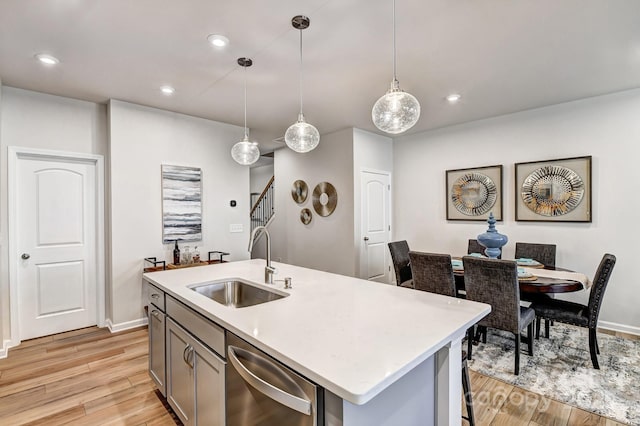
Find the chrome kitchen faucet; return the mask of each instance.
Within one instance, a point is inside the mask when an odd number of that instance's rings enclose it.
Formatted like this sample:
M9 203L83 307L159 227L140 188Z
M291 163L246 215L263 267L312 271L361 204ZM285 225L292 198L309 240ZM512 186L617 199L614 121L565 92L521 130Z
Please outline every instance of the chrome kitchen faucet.
M256 234L261 230L266 236L266 245L267 250L266 255L265 279L265 283L269 284L273 284L273 274L276 273L276 268L272 267L271 262L271 253L270 236L268 231L265 226L258 226L251 232L250 239L248 249L249 253L251 253L255 239Z

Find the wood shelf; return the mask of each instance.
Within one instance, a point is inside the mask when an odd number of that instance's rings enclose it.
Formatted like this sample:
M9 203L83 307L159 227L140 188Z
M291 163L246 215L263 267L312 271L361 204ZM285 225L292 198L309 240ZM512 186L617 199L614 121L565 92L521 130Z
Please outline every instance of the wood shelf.
M178 265L174 264L170 264L166 265L166 269L164 266L160 266L148 267L144 268L144 272L153 272L167 270L179 269L193 267L204 266L212 264L225 263L227 261L221 261L218 259L214 260L206 261L201 261L197 263L187 264L180 264Z

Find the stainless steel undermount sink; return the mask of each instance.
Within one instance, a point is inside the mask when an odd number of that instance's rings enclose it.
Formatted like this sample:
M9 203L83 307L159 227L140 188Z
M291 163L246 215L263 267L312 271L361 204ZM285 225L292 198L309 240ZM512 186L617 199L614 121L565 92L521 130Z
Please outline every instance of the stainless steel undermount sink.
M261 288L249 282L235 278L231 278L203 284L199 284L189 287L194 291L207 297L223 305L235 308L242 308L280 299L288 296L288 294L277 292L273 290Z

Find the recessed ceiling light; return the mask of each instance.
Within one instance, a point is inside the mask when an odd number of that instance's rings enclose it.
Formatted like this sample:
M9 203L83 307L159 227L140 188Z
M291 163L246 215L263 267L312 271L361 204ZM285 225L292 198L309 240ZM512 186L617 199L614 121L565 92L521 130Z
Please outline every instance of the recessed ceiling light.
M172 87L167 85L160 87L161 92L166 95L172 95L175 91L176 90Z
M451 103L455 103L461 99L461 95L456 93L452 93L454 94L448 94L450 95L446 96L446 100Z
M208 41L213 45L217 47L224 47L228 45L229 43L229 39L222 35L212 34L207 37Z
M59 63L58 59L50 55L44 54L36 54L35 57L38 60L42 63L48 65L54 65Z

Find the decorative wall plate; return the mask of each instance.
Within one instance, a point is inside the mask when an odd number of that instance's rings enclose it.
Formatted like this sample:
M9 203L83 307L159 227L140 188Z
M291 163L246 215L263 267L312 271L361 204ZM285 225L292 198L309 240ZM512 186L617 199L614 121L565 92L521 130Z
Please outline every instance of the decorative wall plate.
M291 194L293 199L297 204L301 204L305 202L307 198L308 194L308 187L306 183L302 180L297 180L292 184Z
M300 214L300 218L301 222L305 225L308 225L312 220L312 213L310 209L306 208L305 208L301 210Z
M325 217L331 215L334 211L337 205L337 192L334 186L327 182L320 182L314 189L312 195L312 201L314 209L318 215Z
M489 212L495 205L498 193L496 185L492 179L482 173L474 172L470 172L459 177L453 184L451 190L451 200L455 208L461 213L468 216L478 216Z
M521 188L521 196L524 203L529 209L537 214L550 217L561 216L573 211L581 202L585 193L585 185L582 179L575 171L563 166L555 165L549 165L538 168L525 178Z

